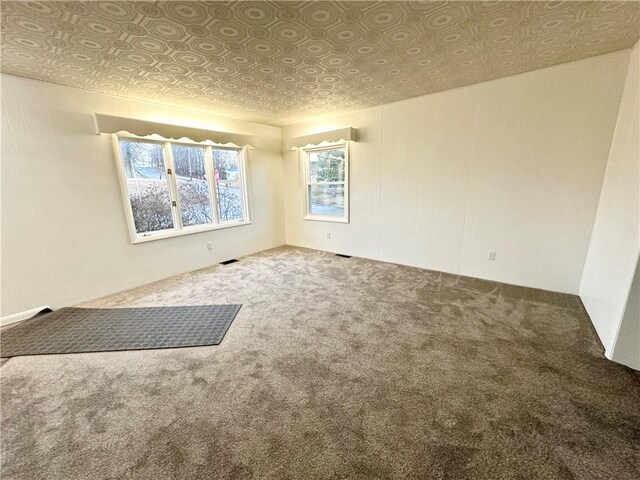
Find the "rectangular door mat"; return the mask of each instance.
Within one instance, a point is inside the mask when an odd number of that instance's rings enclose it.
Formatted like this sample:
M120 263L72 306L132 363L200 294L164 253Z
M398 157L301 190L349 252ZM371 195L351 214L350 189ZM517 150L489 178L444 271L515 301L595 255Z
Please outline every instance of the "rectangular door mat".
M15 326L3 329L0 335L0 354L1 358L30 355L132 350L170 348L213 345L219 344L242 305L238 304L220 305L125 308L63 308L33 318Z

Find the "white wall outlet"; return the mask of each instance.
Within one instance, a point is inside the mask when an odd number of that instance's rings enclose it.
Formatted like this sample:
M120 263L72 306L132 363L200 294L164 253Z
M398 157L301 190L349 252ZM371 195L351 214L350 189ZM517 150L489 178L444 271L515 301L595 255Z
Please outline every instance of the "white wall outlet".
M496 257L496 252L494 251L489 251L487 256L487 260L491 261L495 261Z
M331 233L326 233L326 239L331 239Z
M210 241L206 243L207 250L212 250L213 248L212 241L211 243Z

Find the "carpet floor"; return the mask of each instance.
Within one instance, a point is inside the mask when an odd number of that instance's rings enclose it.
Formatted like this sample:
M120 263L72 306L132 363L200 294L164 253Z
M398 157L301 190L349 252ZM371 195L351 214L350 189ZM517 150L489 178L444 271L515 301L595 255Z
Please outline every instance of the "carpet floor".
M409 479L640 479L640 384L632 370L606 360L577 297L356 258L340 258L327 253L291 247L283 247L242 258L238 263L196 271L87 303L82 306L107 307L242 303L242 308L220 346L162 350L19 357L7 361L0 370L2 410L2 479L13 479Z

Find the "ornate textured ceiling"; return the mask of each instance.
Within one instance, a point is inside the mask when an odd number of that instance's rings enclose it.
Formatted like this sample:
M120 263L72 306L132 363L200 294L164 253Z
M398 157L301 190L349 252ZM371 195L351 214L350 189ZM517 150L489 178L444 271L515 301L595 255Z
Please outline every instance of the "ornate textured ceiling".
M12 2L2 1L2 69L5 73L117 95L219 113L241 119L284 125L308 118L359 109L527 71L630 47L639 38L640 2L379 2L375 1L249 2L44 1Z

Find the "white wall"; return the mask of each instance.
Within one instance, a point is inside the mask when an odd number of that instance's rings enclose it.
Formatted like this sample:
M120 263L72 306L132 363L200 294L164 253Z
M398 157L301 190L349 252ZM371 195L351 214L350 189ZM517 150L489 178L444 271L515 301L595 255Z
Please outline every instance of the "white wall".
M580 295L606 350L608 358L614 358L616 339L631 286L640 250L640 122L639 118L640 98L639 94L640 84L640 47L637 43L632 52L616 126L600 197L598 209L580 290ZM635 361L635 368L640 369L640 357ZM640 345L640 338L635 339Z
M623 51L374 108L326 120L285 127L283 139L350 125L357 128L361 139L351 147L351 224L345 225L303 220L300 166L296 153L284 153L286 243L561 292L578 293L579 286L623 86L630 51ZM487 261L487 251L497 250L496 261Z
M614 346L611 353L611 359L615 361L629 366L640 371L640 262L637 262L635 272L625 307L616 338Z
M286 151L283 176L280 129L2 75L2 317L45 304L60 307L282 244L287 243L557 291L577 294L616 119L630 51L624 51L379 107L334 118L285 128L282 138L347 126L358 127L360 141L352 145L350 225L302 221L302 193L298 157ZM130 245L109 138L94 135L91 113L96 112L185 124L261 136L263 149L251 153L249 179L254 224L136 245ZM486 261L487 250L497 250L496 262ZM206 251L206 241L214 242L214 252Z
M57 307L68 305L209 265L224 260L283 244L282 161L280 150L280 128L232 120L190 111L168 108L41 82L2 75L2 317L43 305ZM104 113L255 135L261 137L261 148L249 154L249 191L254 224L134 245L130 241L109 137L95 135L92 116L94 112ZM206 241L213 241L214 251L206 251Z

